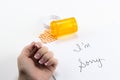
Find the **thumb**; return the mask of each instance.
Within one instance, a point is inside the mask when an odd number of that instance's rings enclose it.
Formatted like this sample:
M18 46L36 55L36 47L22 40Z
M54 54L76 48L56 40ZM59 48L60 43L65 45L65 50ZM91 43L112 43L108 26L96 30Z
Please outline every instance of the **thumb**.
M38 50L42 45L40 42L32 42L32 43L28 45L25 47L24 48L22 54L23 55L27 56L28 58L30 56Z
M22 55L29 56L31 52L34 48L35 44L35 42L33 42L23 48Z

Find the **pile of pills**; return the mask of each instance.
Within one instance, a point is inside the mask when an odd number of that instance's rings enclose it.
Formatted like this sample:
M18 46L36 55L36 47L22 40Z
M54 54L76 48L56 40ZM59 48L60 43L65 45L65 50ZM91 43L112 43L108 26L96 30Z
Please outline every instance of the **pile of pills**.
M48 30L43 30L45 31L41 34L40 34L39 38L40 38L42 42L46 44L47 43L53 42L54 41L58 39L56 37L51 35L49 28Z

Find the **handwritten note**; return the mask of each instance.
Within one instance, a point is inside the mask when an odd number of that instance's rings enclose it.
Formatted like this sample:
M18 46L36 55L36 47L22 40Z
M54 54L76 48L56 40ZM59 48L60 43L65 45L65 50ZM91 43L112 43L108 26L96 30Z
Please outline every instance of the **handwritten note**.
M87 69L91 69L90 65L91 66L92 66L96 68L101 68L105 65L102 63L106 60L98 56L97 57L92 54L91 55L91 51L90 53L89 50L95 48L91 46L93 45L92 44L87 42L81 41L82 42L80 42L75 43L74 41L74 44L70 44L69 46L73 46L71 50L70 48L70 52L72 52L70 54L74 55L74 58L76 55L77 60L75 59L71 59L71 61L74 61L72 62L76 64L77 62L77 65L75 67L73 66L76 70L77 69L78 72L76 73L81 72L79 73L85 72L86 67ZM57 80L57 77L55 76L53 76L53 80ZM94 57L93 58L88 56L93 55ZM83 52L85 52L89 53L87 54ZM88 58L85 57L86 55L87 57ZM84 56L82 55L85 54Z
M78 61L80 65L78 66L80 70L78 71L82 72L83 70L84 69L90 65L94 65L92 64L97 65L97 67L102 68L103 66L102 61L105 59L99 58L93 59L89 59L83 62L80 57L78 60ZM76 44L77 48L73 50L74 52L79 53L83 50L84 50L91 47L90 43L87 43L81 42Z

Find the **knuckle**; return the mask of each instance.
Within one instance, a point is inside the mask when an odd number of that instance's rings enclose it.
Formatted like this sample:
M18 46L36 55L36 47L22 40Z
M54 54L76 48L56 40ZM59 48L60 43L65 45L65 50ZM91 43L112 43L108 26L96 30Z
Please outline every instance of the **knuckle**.
M52 56L55 54L51 51L47 52Z
M40 49L39 50L38 52L41 54L45 54L44 53L48 52L48 51L47 47L43 47Z
M47 54L46 54L42 57L45 59L49 59L50 56Z

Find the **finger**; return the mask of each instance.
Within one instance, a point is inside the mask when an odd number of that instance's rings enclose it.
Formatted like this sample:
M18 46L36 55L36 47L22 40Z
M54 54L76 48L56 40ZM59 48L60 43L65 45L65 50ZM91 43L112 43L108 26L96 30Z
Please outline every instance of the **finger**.
M33 58L35 53L42 47L42 44L40 42L36 42L34 45L34 47L32 51L31 52L31 57Z
M39 42L32 42L32 43L28 45L25 47L24 48L22 54L28 56L32 55L36 50L37 48L38 49L43 45ZM34 49L35 47L36 49Z
M54 71L56 68L58 63L57 59L53 58L51 59L47 62L45 64L46 68L47 66L48 68L51 72L55 72Z
M43 64L53 57L53 52L50 51L48 52L41 57L39 61L40 64Z
M42 43L38 42L36 42L35 45L36 47L41 48L42 47Z
M38 60L39 59L45 54L48 52L48 48L44 46L42 47L35 53L34 58Z
M29 56L31 51L33 50L35 43L36 42L32 42L32 43L24 47L23 52L22 50L22 55L24 55Z
M46 62L45 65L49 67L50 66L54 67L55 69L58 63L57 59L53 58L52 58Z

